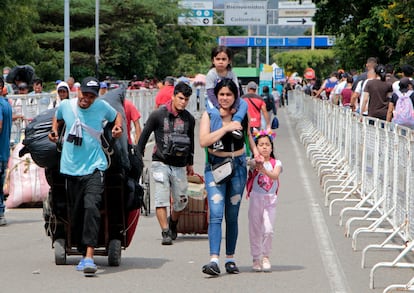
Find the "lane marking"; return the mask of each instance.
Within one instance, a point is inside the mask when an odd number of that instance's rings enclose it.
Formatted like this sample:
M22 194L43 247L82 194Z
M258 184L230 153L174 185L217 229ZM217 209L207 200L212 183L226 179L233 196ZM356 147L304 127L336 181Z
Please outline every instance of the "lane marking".
M326 275L327 275L332 292L339 293L349 293L351 291L346 281L346 277L341 265L331 238L329 234L329 231L320 206L312 189L310 180L305 171L305 170L303 161L308 159L303 156L303 151L300 150L298 141L295 138L296 134L296 130L293 130L290 120L287 113L283 115L288 119L284 119L290 135L289 136L298 160L296 160L299 168L299 176L303 179L298 182L303 182L306 197L310 211L312 223L315 232L320 254L322 259Z

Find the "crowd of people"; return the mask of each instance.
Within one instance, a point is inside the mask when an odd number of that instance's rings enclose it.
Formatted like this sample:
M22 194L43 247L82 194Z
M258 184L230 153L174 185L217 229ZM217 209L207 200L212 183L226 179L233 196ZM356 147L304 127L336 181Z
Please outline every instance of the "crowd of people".
M72 219L76 219L73 231L82 257L75 269L93 275L98 269L94 262L94 250L97 244L100 221L99 210L104 189L105 171L108 165L96 134L102 132L102 120L113 122L112 136L117 139L127 130L129 145L136 145L138 151L143 157L149 137L154 133L155 143L152 153L151 171L154 187L155 213L161 229L161 245L172 245L177 236L177 227L182 212L188 204L188 176L194 174L195 118L186 108L193 91L188 79L176 79L167 75L155 98L155 107L141 130L140 121L141 114L128 100L124 105L127 129L123 129L122 115L105 101L99 97L117 86L105 81L100 81L93 77L87 77L78 85L72 77L65 81L56 81L56 98L47 106L56 109L48 139L57 143L59 128L65 127L64 142L61 155L59 172L65 177L67 194L70 199ZM222 222L226 224L225 233L226 251L224 268L228 274L240 273L235 256L239 229L238 224L239 210L246 184L250 183L249 194L252 203L249 211L252 266L253 271L271 271L270 257L273 234L273 226L279 183L279 176L282 170L281 160L275 159L274 146L275 133L271 128L271 116L277 114L277 100L268 87L264 88L262 96L257 94L259 87L254 81L248 82L246 95L231 67L233 54L229 48L221 46L213 49L211 56L212 65L206 76L206 109L201 118L198 142L207 151L204 174L208 203L208 213L209 262L202 267L202 273L217 277L220 273L219 261L223 227ZM12 120L12 107L7 98L8 88L26 89L25 94L29 94L27 84L8 85L0 78L0 89L7 88L0 101L9 106L2 108L0 119L0 144L9 146ZM3 148L0 154L1 188L10 153ZM5 225L4 194L0 190L0 225ZM133 79L127 87L132 91L147 86ZM33 94L42 93L42 80L33 83ZM230 172L220 179L222 166L229 167ZM135 135L133 139L129 137L131 124L135 126ZM254 174L247 181L248 173Z
M300 88L307 94L315 98L326 100L335 105L347 108L362 115L388 121L414 129L414 114L413 110L414 98L413 90L414 86L413 76L414 72L414 67L408 63L401 66L398 72L395 71L395 67L391 64L380 64L376 57L369 57L365 65L365 71L359 74L354 70L350 70L346 71L341 69L331 73L327 79L320 80L313 74L309 75L305 71L304 78L297 82L293 83L296 88Z

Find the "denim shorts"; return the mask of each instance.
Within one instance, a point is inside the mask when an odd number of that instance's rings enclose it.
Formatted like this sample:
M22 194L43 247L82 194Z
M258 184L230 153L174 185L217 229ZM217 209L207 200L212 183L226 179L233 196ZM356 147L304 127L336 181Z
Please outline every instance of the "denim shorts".
M188 185L186 167L179 167L171 166L159 161L152 161L152 174L154 182L155 207L166 207L170 206L170 193L173 201L173 207L174 211L179 211L183 210L186 206L188 201L187 193Z

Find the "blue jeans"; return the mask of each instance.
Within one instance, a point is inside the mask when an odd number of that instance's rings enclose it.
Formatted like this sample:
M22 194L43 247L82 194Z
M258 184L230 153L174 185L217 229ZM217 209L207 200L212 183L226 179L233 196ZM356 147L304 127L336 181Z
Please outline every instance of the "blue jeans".
M0 161L0 216L3 216L5 212L4 196L3 189L6 173L7 166L8 162L6 161Z
M221 162L224 158L217 157L209 154L210 162L206 164L205 171L205 180L209 209L209 218L208 235L209 239L210 255L219 255L222 236L222 223L224 215L226 225L226 231L225 235L226 243L226 255L233 255L235 252L238 234L238 217L240 205L247 178L246 160L246 156L242 155L234 158L235 173L231 180L218 186L214 181L211 170L211 164L215 164Z

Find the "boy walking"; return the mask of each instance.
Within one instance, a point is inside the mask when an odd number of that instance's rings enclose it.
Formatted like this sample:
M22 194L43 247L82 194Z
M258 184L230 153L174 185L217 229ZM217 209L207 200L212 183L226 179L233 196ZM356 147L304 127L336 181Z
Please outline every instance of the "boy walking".
M192 91L191 87L185 83L181 82L175 86L171 100L164 105L152 112L145 124L138 143L138 150L144 156L145 147L152 132L154 132L155 140L155 144L152 156L152 171L154 182L156 215L162 231L162 245L171 245L173 240L177 238L177 225L180 213L187 206L187 188L188 186L187 175L193 175L194 136L195 120L193 116L185 109L188 104ZM173 202L171 209L171 217L167 219L167 209L170 205L170 193L172 197Z

